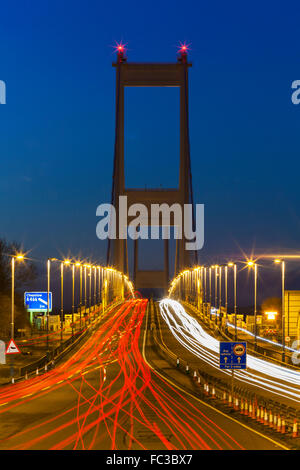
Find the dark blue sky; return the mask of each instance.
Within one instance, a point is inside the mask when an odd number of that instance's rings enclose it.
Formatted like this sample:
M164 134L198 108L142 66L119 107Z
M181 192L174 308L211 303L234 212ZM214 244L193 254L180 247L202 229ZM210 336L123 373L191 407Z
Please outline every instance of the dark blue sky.
M300 107L291 103L291 82L300 78L299 3L282 1L180 2L175 1L129 2L19 0L7 2L1 5L0 78L7 84L7 104L0 106L0 147L1 163L0 182L1 224L0 235L23 242L36 258L63 254L104 256L104 243L96 239L96 205L110 200L114 140L115 72L111 65L114 59L113 44L122 39L128 43L128 61L176 61L176 44L180 41L191 43L190 61L194 64L190 71L190 137L195 201L205 204L205 243L201 259L214 261L214 255L240 253L240 248L249 253L254 245L258 249L299 250L300 228L299 153L300 147ZM158 90L128 90L126 142L128 184L132 186L175 186L178 176L178 93L175 89Z

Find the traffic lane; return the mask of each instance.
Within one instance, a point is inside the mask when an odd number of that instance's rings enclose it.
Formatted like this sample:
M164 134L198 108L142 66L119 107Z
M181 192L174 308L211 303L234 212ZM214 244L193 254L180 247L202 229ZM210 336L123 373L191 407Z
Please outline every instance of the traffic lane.
M163 339L166 340L166 343L174 353L188 361L192 367L201 369L205 371L209 374L230 384L230 376L218 368L212 366L207 362L191 353L178 342L169 331L169 328L165 321L157 311L157 317L161 328L164 333ZM261 388L260 386L246 383L239 379L236 374L235 379L236 383L245 388L254 394L258 394L268 400L271 400L279 402L289 407L300 409L300 403L296 398L292 400L289 397L276 394L269 388ZM208 334L213 335L207 327L192 310L183 305L187 313L197 320L202 327ZM249 369L246 369L259 379L268 380L272 380L272 378L266 374ZM276 377L276 382L284 388L289 387L286 381L281 380L280 378ZM213 354L217 363L219 362L219 357L208 349L203 347L209 354ZM293 385L294 388L300 392L300 387Z
M104 363L94 364L94 370L81 370L79 366L80 375L60 381L51 387L47 386L39 389L39 393L32 393L30 397L23 396L16 405L12 407L4 404L1 415L0 432L0 448L3 449L19 447L23 448L48 449L57 444L68 435L78 432L82 418L87 426L92 417L91 404L97 394L104 382L103 369ZM89 356L95 355L93 349ZM45 378L41 378L44 382L40 385L45 385ZM109 446L104 444L104 448L108 450Z
M161 388L166 392L172 390L172 395L181 405L183 409L192 409L194 416L199 416L211 425L208 431L216 441L211 447L215 450L219 445L223 449L230 449L229 445L236 449L243 448L247 450L278 450L282 449L281 443L272 442L268 437L258 433L219 411L213 407L194 396L193 383L190 378L173 367L164 359L160 355L158 350L151 340L149 330L149 326L147 323L147 340L145 346L145 350L144 357L152 369L155 382L158 382ZM224 436L224 432L228 433L230 437ZM203 432L203 439L207 435ZM215 433L221 434L217 438ZM225 444L223 439L228 440Z
M44 387L49 385L53 388L74 375L82 372L91 365L93 365L93 361L90 361L90 351L91 347L97 347L96 344L101 341L106 341L100 353L105 354L112 338L105 338L105 331L104 326L108 325L114 315L118 315L121 310L127 305L124 303L109 310L107 315L98 322L90 325L88 336L84 338L84 341L77 345L64 356L63 360L59 361L56 367L50 371L41 375L33 377L27 380L20 381L13 385L11 384L7 386L0 388L0 407L6 405L6 402L13 403L13 399L20 400L25 395L41 391ZM102 334L105 339L100 339ZM4 411L0 408L0 413ZM97 338L94 334L97 333Z
M50 449L62 442L69 436L77 434L85 419L85 426L89 424L93 418L91 406L96 408L100 404L96 400L97 391L101 390L104 381L103 364L86 371L74 378L66 379L57 388L53 387L47 394L47 391L33 394L30 401L24 401L1 415L0 432L0 449L12 449L16 448L33 449ZM106 376L112 363L105 362ZM103 449L109 449L109 441L103 443ZM85 440L85 446L88 445L88 434ZM65 448L73 448L73 442Z

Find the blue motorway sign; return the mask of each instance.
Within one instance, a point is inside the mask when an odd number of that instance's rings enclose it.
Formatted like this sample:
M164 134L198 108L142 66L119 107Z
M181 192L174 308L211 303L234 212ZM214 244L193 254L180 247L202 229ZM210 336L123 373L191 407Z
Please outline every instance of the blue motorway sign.
M25 306L29 311L34 312L43 312L47 311L47 301L48 293L46 292L25 292L24 297L24 302ZM52 292L49 292L49 311L52 311Z
M220 369L246 369L247 349L246 342L220 342Z

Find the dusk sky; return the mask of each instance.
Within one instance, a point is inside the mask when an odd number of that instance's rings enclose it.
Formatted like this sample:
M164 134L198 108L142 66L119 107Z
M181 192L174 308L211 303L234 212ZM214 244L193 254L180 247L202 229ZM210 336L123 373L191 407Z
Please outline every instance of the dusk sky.
M241 250L250 253L254 245L258 251L299 250L300 230L300 196L299 185L300 163L300 107L291 103L291 83L300 77L299 3L279 1L223 2L203 2L151 1L146 9L144 2L56 1L32 1L7 1L1 5L0 77L7 85L7 105L0 105L0 144L1 164L0 181L1 225L0 236L19 241L37 258L66 254L88 256L104 260L105 244L96 238L96 209L99 204L110 201L112 177L115 115L115 70L112 66L115 42L123 40L127 45L128 61L175 62L178 43L185 40L190 46L189 60L193 63L189 77L191 155L195 201L205 204L205 244L199 260L212 262L219 256L241 255ZM132 187L174 187L178 180L178 89L130 89L126 95L126 183Z

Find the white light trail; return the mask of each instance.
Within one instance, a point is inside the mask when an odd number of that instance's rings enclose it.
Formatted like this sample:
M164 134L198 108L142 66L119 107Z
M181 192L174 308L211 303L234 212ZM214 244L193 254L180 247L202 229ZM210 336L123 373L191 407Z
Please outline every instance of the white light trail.
M219 341L207 333L203 329L196 319L189 315L184 308L179 302L166 298L159 302L160 311L161 315L166 322L173 335L186 349L199 358L206 362L214 368L220 370L225 374L230 375L231 371L219 369ZM247 354L247 370L235 370L235 375L237 379L249 384L283 397L288 398L295 402L300 403L300 372L284 367L280 366Z

